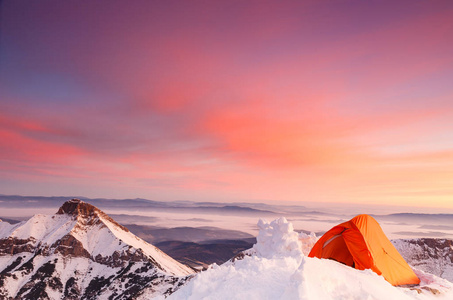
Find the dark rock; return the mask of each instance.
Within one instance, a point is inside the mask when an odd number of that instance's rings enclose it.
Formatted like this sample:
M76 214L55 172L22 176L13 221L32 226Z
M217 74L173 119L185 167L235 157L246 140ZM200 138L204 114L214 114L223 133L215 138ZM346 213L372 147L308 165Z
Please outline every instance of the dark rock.
M89 225L102 224L102 222L99 218L99 216L111 222L123 230L128 232L129 230L125 227L121 225L116 222L106 214L94 206L88 203L82 201L78 199L73 199L66 202L61 206L57 212L57 214L67 214L76 217L80 216L83 220L83 225Z
M76 280L74 277L70 277L67 281L65 285L64 292L64 299L71 300L75 300L79 299L80 295L80 289L77 284Z
M28 239L21 239L13 237L7 237L9 238L0 239L0 255L3 255L8 254L12 255L25 252L29 252L31 253L33 252L35 248L34 244L36 240L32 238Z
M0 272L0 274L6 274L15 269L22 261L22 257L20 255L12 264L8 265L5 269Z
M55 253L60 253L64 256L83 257L90 258L90 253L84 248L82 243L74 237L72 235L68 234L69 235L66 235L61 239L54 243L51 247L52 248L53 248Z

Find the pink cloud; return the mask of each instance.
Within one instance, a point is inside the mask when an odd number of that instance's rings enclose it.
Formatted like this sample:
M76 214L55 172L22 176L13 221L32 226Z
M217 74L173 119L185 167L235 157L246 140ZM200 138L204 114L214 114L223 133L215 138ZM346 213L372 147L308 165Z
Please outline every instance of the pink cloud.
M314 199L379 201L379 196L400 195L416 186L420 191L447 191L451 175L449 162L451 145L447 142L451 128L451 90L449 78L452 62L451 21L453 17L451 8L423 8L405 4L362 4L355 6L324 6L316 2L298 2L267 6L260 3L205 3L201 6L183 4L173 7L166 2L161 10L146 5L141 9L112 3L101 17L91 4L72 10L61 4L51 16L39 5L27 11L26 18L13 24L13 33L24 38L8 47L11 57L18 59L4 78L20 87L16 90L6 83L3 87L11 94L18 93L1 104L0 130L3 179L11 172L18 178L53 179L70 187L73 179L79 186L100 184L106 192L110 186L120 186L122 193L129 188L148 195L154 191L172 198L202 195L207 198L221 194L232 199ZM76 93L65 99L64 94L72 92L54 82L45 82L50 90L59 87L62 99L40 87L28 86L20 72L28 74L28 81L47 73L64 77ZM79 17L86 14L83 23Z

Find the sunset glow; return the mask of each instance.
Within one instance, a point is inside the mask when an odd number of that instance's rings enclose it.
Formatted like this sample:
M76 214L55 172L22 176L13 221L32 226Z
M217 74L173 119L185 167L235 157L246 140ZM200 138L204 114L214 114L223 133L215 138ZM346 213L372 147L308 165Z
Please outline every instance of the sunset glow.
M0 194L41 195L65 195L120 198L137 197L158 200L230 201L316 201L425 206L453 209L453 1L94 1L7 1L1 1L0 75Z

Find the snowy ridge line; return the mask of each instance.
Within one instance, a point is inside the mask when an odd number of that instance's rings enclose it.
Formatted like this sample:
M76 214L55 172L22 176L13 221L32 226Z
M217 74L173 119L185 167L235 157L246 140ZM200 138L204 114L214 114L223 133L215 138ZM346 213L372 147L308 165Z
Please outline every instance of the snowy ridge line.
M116 252L120 253L126 251L130 252L132 248L139 250L149 257L154 259L164 270L172 274L185 275L193 273L192 269L177 262L152 245L130 233L127 229L114 221L104 213L96 208L82 201L71 200L64 204L57 215L35 215L27 221L19 223L11 227L5 226L1 232L2 234L1 238L9 237L32 241L33 239L41 242L40 246L52 248L57 245L65 247L59 243L64 237L69 235L79 241L84 249L94 257L106 257L111 256ZM65 204L77 205L77 208L64 212ZM39 246L35 242L34 246Z
M179 263L152 245L138 238L101 211L87 203L73 200L64 203L56 215L35 215L27 221L12 226L0 221L0 299L135 299L144 293L154 296L159 295L169 295L177 289L194 273L192 269Z
M103 216L100 216L101 219L112 233L115 236L122 242L135 248L142 250L148 257L156 259L156 260L164 269L169 271L173 274L186 275L193 273L192 269L186 266L181 264L161 251L161 250L136 236L129 231L119 230L115 223L110 222L109 220L105 220Z

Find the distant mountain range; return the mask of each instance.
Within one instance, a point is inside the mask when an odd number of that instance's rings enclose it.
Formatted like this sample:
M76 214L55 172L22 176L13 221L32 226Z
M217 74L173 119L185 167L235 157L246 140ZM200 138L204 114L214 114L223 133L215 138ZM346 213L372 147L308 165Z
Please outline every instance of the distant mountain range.
M172 201L166 202L143 199L108 199L100 198L92 199L84 197L75 197L90 203L101 209L122 209L135 210L172 211L177 210L181 212L191 213L195 212L200 213L235 215L247 214L248 215L254 214L265 215L275 215L275 212L264 209L253 208L252 206L268 207L264 204L245 204L237 203L231 204L225 203L178 201ZM19 208L49 207L47 208L57 207L70 197L52 197L30 196L4 195L0 195L0 201L1 207L10 208Z
M162 250L169 255L180 262L197 269L202 269L213 263L221 264L242 251L251 248L256 241L256 238L246 233L233 230L228 230L212 227L200 227L196 228L188 227L164 228L156 228L152 226L148 226L129 224L124 225L133 233Z
M248 238L250 239L234 240L218 240L201 243L174 241L166 241L155 244L160 249L178 261L185 264L198 269L205 269L210 265L214 263L220 265L231 259L231 258L245 250L250 249L256 242L256 238Z

